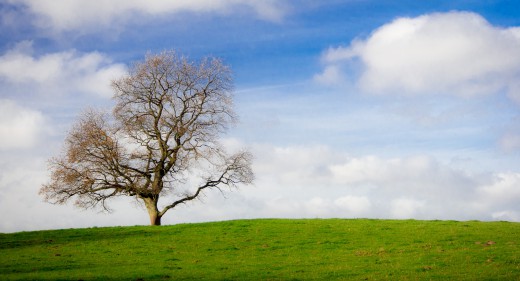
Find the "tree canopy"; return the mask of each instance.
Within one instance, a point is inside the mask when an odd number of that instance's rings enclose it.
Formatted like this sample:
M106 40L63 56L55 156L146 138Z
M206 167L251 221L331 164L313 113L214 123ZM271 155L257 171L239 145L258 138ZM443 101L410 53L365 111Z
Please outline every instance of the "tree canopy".
M117 196L131 196L145 204L152 225L159 225L164 214L169 210L196 198L206 190L252 183L254 176L252 169L252 155L245 150L229 155L218 141L221 136L236 119L233 107L233 83L230 69L217 58L207 58L195 63L170 50L159 54L147 54L144 61L135 63L126 75L112 82L115 106L111 113L90 109L84 111L67 135L62 154L49 160L51 179L39 190L47 202L63 204L73 199L76 206L83 208L99 207L110 211L106 201ZM190 183L195 185L187 188ZM192 178L198 174L197 179Z

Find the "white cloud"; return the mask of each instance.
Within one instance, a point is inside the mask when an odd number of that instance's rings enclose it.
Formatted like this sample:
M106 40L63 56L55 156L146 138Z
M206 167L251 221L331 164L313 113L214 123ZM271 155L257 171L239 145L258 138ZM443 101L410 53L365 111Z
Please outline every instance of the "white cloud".
M261 208L255 211L262 215L258 216L261 217L302 218L354 218L371 216L372 212L371 208L372 206L370 201L367 197L361 196L353 196L349 195L337 198L336 199L327 197L325 193L321 195L299 199L295 198L278 196L270 199L265 200L263 205L257 206Z
M424 201L420 200L405 198L399 198L391 201L391 209L390 213L392 218L401 219L407 219L416 217L421 208L423 208L425 204Z
M317 82L318 83L326 85L336 85L341 84L344 79L344 75L341 70L339 66L335 65L327 65L323 72L318 74L314 75L313 80Z
M22 85L26 92L35 92L49 94L85 93L102 97L110 97L112 93L110 86L110 81L124 74L126 69L125 65L113 63L108 57L96 52L82 54L73 50L46 54L39 56L32 55L32 44L29 40L20 43L14 48L0 56L0 81L13 85Z
M486 185L479 188L480 195L485 201L490 203L499 202L501 207L505 207L507 205L517 205L520 201L520 173L510 172L504 172L502 173L498 173L494 178L491 184Z
M397 186L402 189L410 192L421 191L429 188L433 186L441 186L445 184L459 184L464 187L465 182L471 181L470 177L463 172L441 164L433 158L425 155L418 155L404 158L400 157L396 158L382 158L375 156L365 156L353 158L346 158L342 163L330 165L331 177L337 184L352 185L366 185L385 186L392 188Z
M254 147L255 158L254 169L261 175L269 175L269 181L280 186L297 186L301 187L310 186L319 186L331 188L342 188L351 192L381 192L386 194L404 192L410 195L419 195L425 192L430 192L435 188L441 188L447 191L453 187L458 186L458 190L464 192L467 188L477 184L471 173L450 166L442 163L430 156L422 155L388 158L372 155L354 157L326 146L294 146L282 147L259 145ZM322 193L328 192L317 187L315 193L311 193L312 187L308 194L317 197ZM338 192L339 189L330 194L336 199L347 195L344 193ZM450 194L455 191L451 191L438 196Z
M323 53L322 57L322 61L325 63L334 63L339 61L346 60L353 58L359 55L359 52L363 51L362 50L363 44L359 41L353 41L351 47L336 47L338 48L329 47L328 50Z
M298 214L307 217L367 217L390 218L443 219L479 219L483 220L494 219L493 214L505 209L514 212L520 211L519 207L512 203L520 201L515 185L519 182L520 173L473 172L465 169L452 160L441 161L431 156L422 155L389 158L373 155L352 157L345 153L323 146L306 146L272 147L263 145L254 147L255 155L255 170L257 174L257 188L252 192L246 190L246 196L252 196L262 201L270 203L262 207L270 217L294 217Z
M234 13L237 8L244 7L254 11L258 18L271 21L280 21L285 15L287 8L283 1L269 0L264 1L246 0L200 0L196 1L186 0L166 0L156 1L134 0L99 0L95 1L75 0L8 0L12 3L23 3L36 17L36 23L39 27L56 31L84 30L94 27L109 27L135 19L135 15L150 16L156 16L169 15L185 11L192 12L207 13L211 12L223 14Z
M520 221L520 212L516 211L512 211L506 210L507 211L502 211L496 212L492 214L492 218L495 220L514 221Z
M0 150L16 149L25 148L30 148L39 142L41 135L44 131L45 119L40 112L20 106L12 100L0 99Z
M353 59L359 59L363 67L359 81L359 85L364 91L374 93L394 93L415 94L442 93L468 96L497 93L506 90L515 100L520 95L517 82L520 76L520 31L519 27L503 28L494 26L477 14L465 12L451 12L424 15L416 18L399 18L378 28L366 39L354 40L349 47L330 48L322 55L327 70L331 65L350 64Z
M348 195L346 196L340 197L334 200L334 204L342 211L344 212L342 215L346 214L351 215L364 215L368 214L372 205L369 199L365 196L356 196Z
M308 185L321 184L326 183L330 181L330 172L328 166L336 161L341 160L341 155L337 154L328 147L319 145L311 146L299 145L282 147L278 146L264 145L257 145L253 147L253 152L255 156L254 166L254 170L261 174L265 174L270 175L270 180L275 181L283 186L296 184L300 185L304 184Z

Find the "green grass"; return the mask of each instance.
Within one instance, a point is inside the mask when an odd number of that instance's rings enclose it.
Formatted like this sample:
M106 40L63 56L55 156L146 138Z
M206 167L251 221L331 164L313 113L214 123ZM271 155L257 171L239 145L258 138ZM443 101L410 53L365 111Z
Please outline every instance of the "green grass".
M79 229L0 234L0 280L314 280L520 280L520 223L496 222L475 222L395 220L350 220L329 219L325 220L247 220L154 227L126 227Z

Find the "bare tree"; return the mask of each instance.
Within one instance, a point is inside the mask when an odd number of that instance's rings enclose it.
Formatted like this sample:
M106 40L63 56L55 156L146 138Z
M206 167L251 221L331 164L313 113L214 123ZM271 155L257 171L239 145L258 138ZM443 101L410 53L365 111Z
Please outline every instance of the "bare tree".
M40 193L48 202L62 204L74 198L77 207L88 208L99 206L109 212L106 200L118 196L134 197L145 205L152 225L161 225L161 219L168 210L199 197L205 190L226 187L235 187L239 184L250 184L254 177L251 167L251 154L245 151L228 156L217 140L235 119L232 96L232 79L230 70L217 59L204 59L196 64L170 51L155 55L147 55L144 61L134 64L126 76L112 82L115 104L112 114L91 110L85 111L67 135L63 153L49 161L51 176L50 182L42 186ZM187 183L193 183L195 173L200 181L186 190Z

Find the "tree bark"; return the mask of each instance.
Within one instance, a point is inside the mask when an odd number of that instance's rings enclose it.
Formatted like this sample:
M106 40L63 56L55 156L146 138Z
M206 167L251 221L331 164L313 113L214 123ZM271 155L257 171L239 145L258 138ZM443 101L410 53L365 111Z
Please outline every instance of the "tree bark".
M153 214L149 213L150 219L150 225L154 225L159 226L161 225L161 219L162 217L157 214Z
M157 206L157 199L149 198L143 198L143 200L147 209L150 219L150 225L161 225L161 220L162 216L159 215L159 212Z

